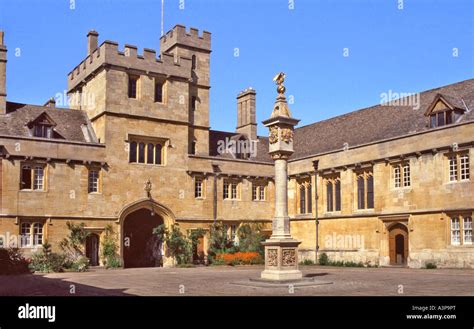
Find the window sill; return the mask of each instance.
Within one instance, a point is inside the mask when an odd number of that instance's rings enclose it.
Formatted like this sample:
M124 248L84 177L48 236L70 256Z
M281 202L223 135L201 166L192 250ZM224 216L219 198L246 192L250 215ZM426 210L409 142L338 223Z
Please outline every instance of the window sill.
M474 248L474 244L463 244L455 245L451 244L446 247L449 249L462 249L469 248L467 249Z
M294 217L294 219L314 219L314 217L312 213L306 213L304 214L296 214Z
M328 211L324 213L324 215L331 216L340 215L341 213L340 209L339 211Z
M143 163L133 162L129 162L129 164L134 165L148 166L153 167L151 166L156 167L164 167L167 165L161 164L153 164Z
M268 200L251 200L254 202L265 202Z
M449 181L444 184L448 185L462 183L469 183L470 181L470 179L465 179L463 180Z
M19 192L34 193L45 193L48 191L46 190L40 190L26 189L22 189L20 190L19 191Z
M195 200L199 200L202 201L206 199L203 197L195 197Z
M393 192L408 192L412 190L412 187L411 186L408 186L404 187L395 187L390 190Z
M88 192L88 195L102 195L102 193L100 192Z
M223 201L241 201L241 199L234 199L226 198L228 199L223 199Z
M355 208L354 213L372 213L374 212L374 208L367 208L365 209L356 209Z

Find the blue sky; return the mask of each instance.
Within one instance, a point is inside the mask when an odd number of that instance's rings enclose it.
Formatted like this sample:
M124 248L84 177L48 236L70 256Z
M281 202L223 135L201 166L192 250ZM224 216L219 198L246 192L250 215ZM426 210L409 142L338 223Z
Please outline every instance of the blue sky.
M270 115L276 93L272 77L280 70L287 74L287 94L295 97L291 108L294 116L301 119L300 126L379 103L382 92L416 92L474 77L474 0L403 0L403 9L399 10L399 0L294 0L294 9L290 9L290 0L184 0L184 9L180 9L180 0L165 0L165 31L179 23L212 32L211 83L211 125L213 129L233 131L236 124L236 94L250 85L257 90L257 119L260 123ZM66 89L66 74L86 56L86 35L89 29L95 29L100 33L99 42L107 39L117 41L122 48L125 43L137 45L140 53L142 48L159 48L161 0L73 0L75 8L70 10L71 0L0 0L0 29L5 30L8 49L7 91L9 100L42 105L48 98ZM259 125L259 134L266 134L265 128ZM458 48L458 57L453 56L453 48ZM349 56L344 58L344 48L348 48ZM239 57L234 56L235 48L239 48Z

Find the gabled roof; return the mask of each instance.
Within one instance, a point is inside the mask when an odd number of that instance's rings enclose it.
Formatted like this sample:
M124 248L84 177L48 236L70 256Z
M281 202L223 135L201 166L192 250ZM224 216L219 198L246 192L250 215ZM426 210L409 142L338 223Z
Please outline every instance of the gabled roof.
M441 102L445 107L445 109L454 110L459 110L464 111L466 110L466 106L464 103L462 98L454 97L449 95L443 94L438 93L435 97L431 104L428 107L425 112L426 117L432 113L432 112L436 111L437 105Z
M90 122L84 111L49 107L7 102L7 113L4 115L0 115L0 135L27 137L32 137L29 127L36 120L42 117L46 118L54 124L54 131L65 140L81 142L98 142L90 126Z
M440 94L451 106L468 108L458 122L474 121L474 78L453 84L426 91L419 93L419 109L413 106L378 105L356 111L295 129L294 145L295 153L291 159L295 159L318 154L343 149L346 142L349 147L366 144L419 132L430 130L428 119L424 114Z
M36 124L42 124L47 123L52 126L56 126L57 125L53 119L45 112L47 111L44 111L40 114L34 119L27 123L28 126L30 127Z

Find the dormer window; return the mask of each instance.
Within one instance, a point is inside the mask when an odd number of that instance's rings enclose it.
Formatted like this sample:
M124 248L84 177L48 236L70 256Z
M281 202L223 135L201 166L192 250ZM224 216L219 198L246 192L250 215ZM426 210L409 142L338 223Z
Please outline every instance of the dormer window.
M48 138L52 138L52 126L49 124L35 124L33 127L33 136L36 137Z
M62 136L55 131L54 128L56 124L45 111L35 119L26 124L30 131L31 136L35 137L44 138L62 138Z
M430 128L435 128L440 127L454 123L461 117L465 110L465 106L461 99L459 99L449 96L438 94L434 100L425 113L425 115L429 117L429 124Z

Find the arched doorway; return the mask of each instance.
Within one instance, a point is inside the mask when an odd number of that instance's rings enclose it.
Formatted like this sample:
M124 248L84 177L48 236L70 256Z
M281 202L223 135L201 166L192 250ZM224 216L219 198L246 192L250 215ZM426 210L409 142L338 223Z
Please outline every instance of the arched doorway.
M89 260L90 267L91 266L98 266L99 264L99 240L100 242L99 236L95 233L91 233L87 236L86 241L86 256Z
M390 265L404 265L407 263L408 253L408 231L405 225L398 223L390 227L389 232L389 247Z
M153 235L153 229L165 222L162 217L151 210L146 208L142 208L127 215L124 220L123 227L123 250L124 268L140 267L153 267L162 266L162 262L161 245L155 235Z

